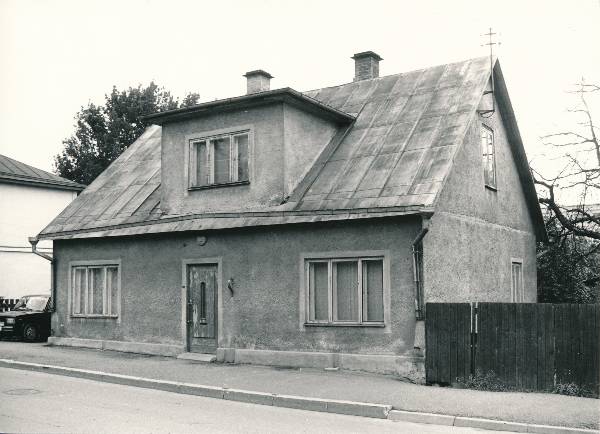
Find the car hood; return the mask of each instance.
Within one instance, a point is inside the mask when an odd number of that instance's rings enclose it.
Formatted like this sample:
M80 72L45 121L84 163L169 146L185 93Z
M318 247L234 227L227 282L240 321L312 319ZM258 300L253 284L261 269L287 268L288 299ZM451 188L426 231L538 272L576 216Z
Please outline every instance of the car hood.
M6 311L8 312L4 312L0 313L0 319L5 318L14 318L27 315L43 313L44 312L36 311Z

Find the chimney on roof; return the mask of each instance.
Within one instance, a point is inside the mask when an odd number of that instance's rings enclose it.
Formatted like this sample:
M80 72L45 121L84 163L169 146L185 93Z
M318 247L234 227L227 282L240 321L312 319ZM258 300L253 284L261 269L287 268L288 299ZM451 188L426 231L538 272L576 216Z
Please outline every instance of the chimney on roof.
M273 78L269 73L263 70L252 70L243 75L247 78L247 94L251 94L270 90L270 79Z
M351 58L355 60L355 74L354 81L358 81L376 78L379 77L379 61L383 60L380 56L372 51L364 51L366 52L357 53Z

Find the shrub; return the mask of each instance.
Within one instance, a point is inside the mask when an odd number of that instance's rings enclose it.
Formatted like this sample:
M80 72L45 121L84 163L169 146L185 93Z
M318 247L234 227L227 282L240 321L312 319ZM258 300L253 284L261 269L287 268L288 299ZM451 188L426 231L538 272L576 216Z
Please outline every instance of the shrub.
M565 395L570 396L587 397L594 398L598 398L598 393L593 391L584 386L581 386L573 382L563 383L557 382L552 391L552 393Z
M501 381L493 370L484 373L482 370L478 369L474 375L472 374L465 378L457 378L457 384L461 387L477 390L494 391L508 391L512 389Z

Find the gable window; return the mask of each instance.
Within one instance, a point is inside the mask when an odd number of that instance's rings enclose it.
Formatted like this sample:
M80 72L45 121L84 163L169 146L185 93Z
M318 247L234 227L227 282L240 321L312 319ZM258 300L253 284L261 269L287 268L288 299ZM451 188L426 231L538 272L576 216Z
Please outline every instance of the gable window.
M492 129L484 125L481 125L481 142L485 185L494 189L497 187L496 180L496 166L495 157L494 134Z
M248 159L249 139L249 131L238 132L190 140L190 170L189 188L248 183L249 179Z
M71 310L72 316L93 317L117 317L119 309L120 279L120 268L118 264L108 264L106 265L79 265L71 267Z
M524 301L523 272L523 265L522 260L518 259L511 259L511 301L520 303Z
M360 325L377 324L383 324L384 320L383 292L383 258L344 258L342 259L315 259L306 261L308 309L307 324L356 324Z

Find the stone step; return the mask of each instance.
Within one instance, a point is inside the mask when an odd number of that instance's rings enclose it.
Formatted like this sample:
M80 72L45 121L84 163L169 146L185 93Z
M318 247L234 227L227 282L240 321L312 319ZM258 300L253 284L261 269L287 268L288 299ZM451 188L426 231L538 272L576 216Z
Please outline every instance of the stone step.
M190 352L186 352L178 355L177 356L178 359L190 360L207 363L211 363L217 360L215 354L196 353Z

